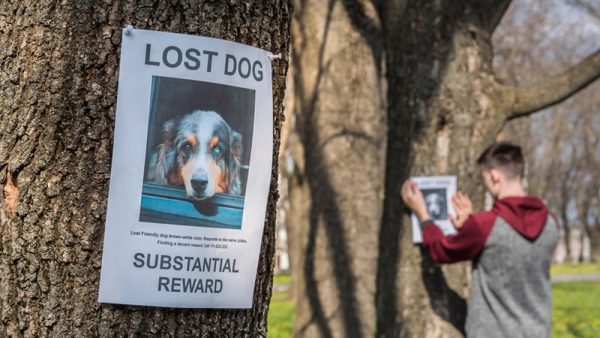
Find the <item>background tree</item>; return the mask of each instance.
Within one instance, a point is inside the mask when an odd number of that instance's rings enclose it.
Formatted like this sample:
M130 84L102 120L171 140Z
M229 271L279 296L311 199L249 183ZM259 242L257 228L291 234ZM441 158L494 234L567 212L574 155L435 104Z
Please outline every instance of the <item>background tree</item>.
M583 250L588 239L592 249L597 250L598 242L596 232L600 230L600 224L594 221L588 210L595 210L599 192L593 183L600 179L597 165L600 153L595 136L600 128L600 120L596 111L600 101L596 94L600 88L600 83L595 82L568 100L547 109L542 113L516 120L506 125L498 138L516 142L524 146L528 168L527 176L530 193L544 197L563 228L562 242L559 246L560 251L566 253L566 259L577 261L588 258L588 253ZM517 3L509 9L493 38L495 53L494 65L496 72L510 83L520 85L543 79L548 69L561 69L567 67L599 47L600 43L595 37L600 33L600 17L594 9L598 8L596 2L531 0ZM559 252L558 259L563 259Z
M203 35L237 41L283 54L285 59L274 63L274 110L275 140L273 169L277 166L277 154L290 35L289 28L292 7L289 1L234 1L225 2L203 1L190 2L156 1L2 1L0 5L0 187L0 337L75 336L183 336L256 337L265 335L267 310L271 292L274 245L274 211L277 192L276 169L273 170L265 231L263 237L253 307L248 310L200 310L168 309L98 304L97 297L113 135L121 28L129 23L141 28Z
M600 52L595 52L563 68L560 74L544 74L543 79L521 85L500 80L493 67L492 35L510 4L509 0L469 1L341 1L315 2L298 0L294 20L294 72L296 102L294 111L298 141L294 143L297 168L291 193L292 209L290 220L297 236L293 240L295 291L299 312L310 310L310 315L297 316L296 335L327 337L360 336L372 328L378 337L419 336L457 336L464 329L465 298L469 285L469 268L467 263L441 267L432 263L420 248L412 244L409 219L400 199L400 184L411 175L456 174L461 188L475 198L477 207L483 207L483 191L475 161L480 152L494 140L507 121L526 116L563 100L595 80L600 75ZM374 315L364 297L375 283ZM370 118L349 129L346 124L362 113ZM364 152L361 163L356 160L355 150ZM369 185L374 197L361 190L365 184ZM377 256L375 267L355 263L371 262ZM337 48L329 48L328 38ZM350 62L345 58L355 53ZM342 34L342 42L334 41Z
M386 100L382 64L383 41L381 36L376 35L375 8L366 2L365 9L349 2L308 0L296 2L293 23L292 67L294 96L292 122L295 132L289 137L288 148L295 158L295 170L290 182L290 230L293 280L297 307L296 316L295 335L299 337L367 337L374 331L375 310L373 300L375 289L377 230L381 218L386 129L384 108ZM357 23L365 15L369 18Z

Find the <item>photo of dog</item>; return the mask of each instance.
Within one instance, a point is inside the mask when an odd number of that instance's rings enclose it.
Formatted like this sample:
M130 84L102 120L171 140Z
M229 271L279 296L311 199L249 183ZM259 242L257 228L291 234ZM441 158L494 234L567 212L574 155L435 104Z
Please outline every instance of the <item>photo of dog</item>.
M448 219L448 215L446 193L446 189L422 189L426 205L428 211L430 216L435 220L444 220Z
M243 148L241 135L232 129L226 121L216 111L205 111L197 110L177 120L170 120L164 123L162 131L162 140L156 151L152 156L148 176L149 180L157 183L175 186L183 186L188 197L199 201L212 197L217 193L236 195L241 195L240 167Z
M255 91L250 89L194 80L154 76L151 89L144 169L139 220L147 223L235 229L241 229L246 195L246 184L249 177L252 143L254 133Z

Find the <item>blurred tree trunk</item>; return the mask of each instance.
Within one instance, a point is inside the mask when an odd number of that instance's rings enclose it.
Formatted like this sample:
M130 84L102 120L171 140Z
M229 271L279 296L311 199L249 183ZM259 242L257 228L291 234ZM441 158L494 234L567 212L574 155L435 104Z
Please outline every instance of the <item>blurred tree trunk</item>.
M275 140L273 168L277 167L277 149L290 38L291 2L283 0L249 3L242 1L215 2L202 1L192 5L168 1L101 1L2 1L0 5L0 168L0 337L38 337L155 336L250 337L265 336L267 313L271 293L274 246L274 227L277 171L273 169L266 224L262 242L253 307L247 310L203 310L167 309L99 304L97 297L113 135L121 28L129 23L141 28L204 35L232 40L283 53L284 60L274 62L274 104Z
M528 115L564 99L596 79L600 73L600 52L595 53L565 72L525 88L506 86L493 73L491 36L509 4L510 0L462 1L373 1L357 0L318 2L297 1L293 33L294 37L295 107L297 140L295 148L297 170L292 187L292 212L294 275L298 301L297 336L336 337L369 336L373 316L357 285L366 285L370 289L372 274L376 270L375 331L377 337L459 336L464 329L466 295L469 287L469 268L466 263L439 267L411 240L410 221L400 197L401 183L411 175L457 174L460 188L475 198L477 207L483 206L483 189L475 163L480 152L492 142L507 120ZM385 158L384 199L380 206L380 178L381 158ZM360 268L356 261L372 262L374 245L378 246L376 266ZM381 217L377 227L372 221L379 213ZM377 146L361 148L362 142ZM381 98L381 90L385 90L387 98ZM375 155L385 148L385 156ZM388 144L378 146L382 139Z
M590 259L592 262L599 263L600 261L600 218L595 218L594 223L591 227L587 226L585 228L590 241Z
M600 211L597 209L600 202L600 193L598 190L598 184L595 184L596 188L596 196L592 197L589 201L585 202L585 206L581 207L580 212L580 220L584 229L585 233L589 239L590 243L590 260L596 263L600 262ZM596 208L595 215L590 215L591 212L590 208Z
M296 167L291 183L291 247L295 298L297 305L294 333L298 337L368 337L374 332L375 314L373 295L375 290L377 231L381 216L386 129L385 124L385 93L382 69L382 38L369 31L370 27L352 21L363 14L360 8L347 8L345 2L309 0L296 2L292 31L294 36L292 57L294 86L294 109L293 122L296 130L287 147L294 155ZM376 11L372 6L366 9L374 16Z
M575 254L573 251L573 247L572 243L573 239L573 228L568 216L569 212L569 184L572 182L574 174L573 171L569 170L563 176L562 184L560 184L560 193L563 197L560 199L559 210L559 218L563 228L565 240L565 244L566 258L567 262L572 262L574 258Z
M580 167L577 189L577 204L579 220L583 231L582 238L587 236L590 242L590 260L593 262L600 262L600 169L600 137L598 130L600 120L598 117L595 106L589 106L581 115L579 123L581 131L579 137L583 139L581 143L581 157L578 162Z
M457 175L460 189L474 197L477 210L483 207L483 191L475 161L481 151L492 142L507 118L496 99L503 97L492 70L492 57L491 34L510 1L470 6L467 2L430 2L410 1L405 4L398 2L387 3L383 11L387 29L389 98L389 127L386 173L386 195L380 240L389 244L380 246L377 303L378 337L459 336L463 330L466 311L465 297L469 286L469 265L464 263L441 267L432 262L420 247L412 244L410 222L399 195L402 182L411 175ZM401 15L395 15L399 10L392 6L402 6Z

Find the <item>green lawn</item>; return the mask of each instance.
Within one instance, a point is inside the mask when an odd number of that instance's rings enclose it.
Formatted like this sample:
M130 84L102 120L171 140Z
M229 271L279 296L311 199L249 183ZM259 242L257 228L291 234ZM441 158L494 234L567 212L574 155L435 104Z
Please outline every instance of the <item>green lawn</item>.
M600 337L600 282L565 282L553 284L553 312L552 325L553 337ZM293 318L295 311L295 303L290 299L290 295L288 291L273 293L268 319L268 338L287 338L292 337ZM551 274L575 274L596 273L600 272L600 264L589 264L571 265L569 264L552 266ZM289 276L275 276L275 283L289 284Z
M274 292L272 296L271 302L268 315L268 338L287 338L292 337L294 316L295 312L295 305L290 296L290 292L286 291L284 292Z
M281 284L285 284L290 285L291 283L291 276L288 274L277 274L276 276L275 274L273 281L274 285Z
M551 270L551 274L554 275L579 274L600 273L600 264L596 263L584 263L580 264L556 264L552 265Z
M567 282L553 284L553 337L596 337L600 336L600 282Z

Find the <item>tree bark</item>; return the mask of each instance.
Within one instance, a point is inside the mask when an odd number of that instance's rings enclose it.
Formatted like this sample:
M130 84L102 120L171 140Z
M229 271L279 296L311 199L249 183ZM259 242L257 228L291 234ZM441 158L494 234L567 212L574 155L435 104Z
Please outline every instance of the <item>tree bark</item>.
M377 299L377 337L459 336L464 329L466 306L464 299L468 292L469 280L469 266L463 263L440 267L432 262L426 252L412 243L409 217L402 204L399 192L403 181L411 175L457 174L460 188L473 197L477 208L483 207L483 192L474 163L484 147L492 142L504 122L493 99L499 95L491 65L492 60L491 33L486 29L495 25L481 19L481 13L464 2L443 2L429 3L409 1L400 16L388 18L386 29L389 107L388 114L389 128L386 173L386 189L380 239L389 245L380 245ZM384 13L390 12L382 7Z
M588 228L587 227L587 232L590 242L590 258L591 262L595 262L596 263L600 262L600 231L598 230L600 227L599 223L597 222L592 229Z
M266 320L272 285L278 142L281 124L292 6L289 0L249 3L241 1L216 2L202 1L192 5L169 1L98 1L4 1L0 6L0 174L0 337L186 336L253 337L266 335ZM252 310L205 310L169 309L99 304L97 299L114 123L121 28L129 22L139 28L203 35L231 40L282 53L285 59L274 62L274 143L272 179Z
M544 80L540 83L531 86L526 88L507 88L507 95L511 98L508 103L512 106L508 109L508 119L512 119L525 116L562 101L600 77L600 50L598 50L581 61L581 62L562 73Z
M374 8L367 3L309 0L297 2L293 25L294 118L295 134L290 140L289 148L293 151L297 169L291 179L290 214L292 246L294 291L297 307L294 332L296 337L369 337L374 331L375 311L373 301L375 287L377 234L376 230L381 216L381 202L383 191L383 169L385 145L385 96L381 65L382 39L373 33L378 31L376 18L364 13L375 13Z

